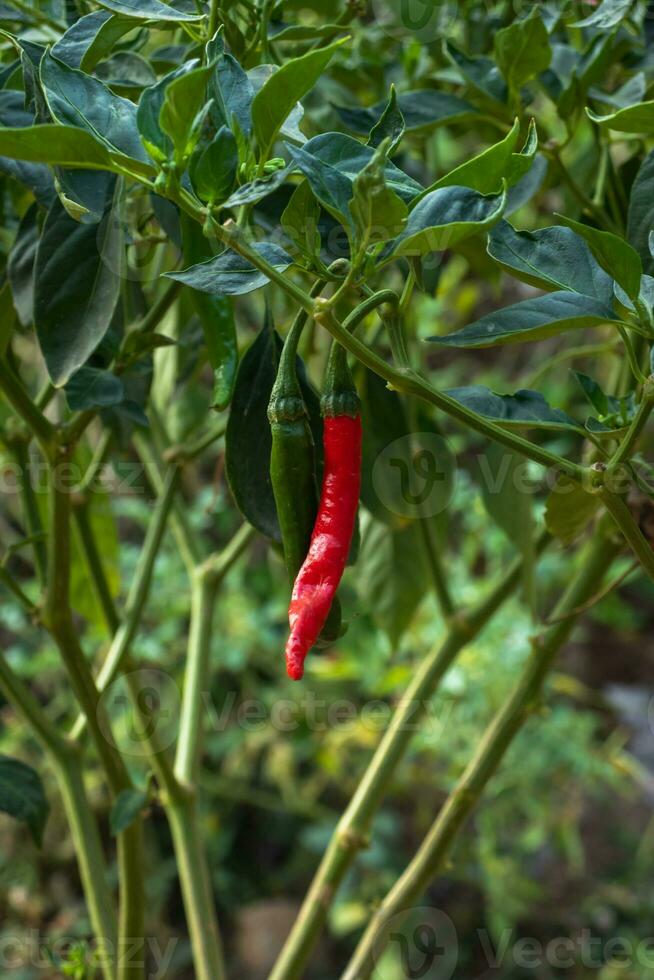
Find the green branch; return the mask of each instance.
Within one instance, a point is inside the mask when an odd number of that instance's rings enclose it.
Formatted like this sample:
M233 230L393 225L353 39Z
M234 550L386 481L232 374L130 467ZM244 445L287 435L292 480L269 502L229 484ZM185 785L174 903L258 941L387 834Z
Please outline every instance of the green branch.
M331 904L339 887L361 848L366 847L372 820L412 739L421 718L439 683L462 649L476 637L501 606L515 591L523 579L522 562L516 561L485 600L465 614L459 613L452 617L450 628L443 642L419 664L349 804L340 820L313 880L293 927L268 980L299 980L325 924ZM540 551L546 546L547 538L543 535L537 546Z
M570 615L535 639L524 672L484 734L473 758L455 786L416 854L376 911L341 980L367 980L372 974L387 941L391 926L396 929L401 919L420 898L437 873L441 870L456 838L502 760L507 749L529 716L540 695L545 678L560 649L569 636L578 616ZM598 532L590 542L582 568L557 607L556 614L560 615L576 609L594 595L620 547Z

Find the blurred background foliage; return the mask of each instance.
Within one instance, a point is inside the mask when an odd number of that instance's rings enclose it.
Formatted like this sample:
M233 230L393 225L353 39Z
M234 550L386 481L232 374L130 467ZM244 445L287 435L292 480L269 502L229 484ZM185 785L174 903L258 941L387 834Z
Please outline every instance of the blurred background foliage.
M344 578L343 601L351 627L335 650L314 658L302 688L286 680L282 665L287 593L281 559L260 539L229 574L220 595L212 648L212 681L207 701L203 828L234 978L265 977L337 820L419 658L442 637L443 626L407 524L393 531L403 539L391 545L389 527L365 511L360 561ZM511 955L512 944L523 936L542 941L590 932L605 944L617 938L636 944L652 933L654 906L654 737L651 727L653 588L643 576L633 574L591 610L549 681L547 703L521 732L457 846L446 874L430 889L424 905L446 910L457 928L460 953L457 976L489 975L482 932L499 952L493 975L506 980L560 976L545 963L526 971ZM378 901L411 856L528 654L535 620L520 596L508 603L450 669L376 820L370 848L364 850L331 909L331 932L306 977L330 980ZM0 947L11 959L11 980L85 975L83 939L89 932L70 842L53 780L32 741L5 704L0 705L0 752L26 760L43 773L52 808L42 850L36 849L27 829L0 815ZM347 56L307 99L306 135L341 125L332 105L372 105L386 98L391 81L401 90L436 87L484 103L483 92L469 88L442 53L442 37L472 53L489 55L495 33L528 7L471 2L437 4L444 23L430 41L384 29L372 9L353 25ZM478 458L488 447L450 424L443 431L458 461L453 498L436 525L451 588L464 606L481 598L514 555L514 542L490 521L479 482ZM503 276L488 259L481 235L439 262L431 289L418 295L408 314L408 329L419 338L456 329L487 311L533 294L533 290ZM472 381L510 392L541 377L550 403L583 420L587 412L581 390L570 383L570 361L556 359L569 340L558 337L533 346L423 356L440 389ZM111 492L94 500L94 518L117 594L129 586L151 511L151 493L128 446L119 442L104 479ZM159 331L185 343L155 355L155 403L171 440L183 442L207 416L207 366L196 357L200 333L184 300L167 317ZM186 574L172 540L167 536L156 567L154 584L133 652L179 680L185 657L189 602ZM62 723L73 719L66 681L55 650L3 594L0 639L12 666L33 685ZM498 123L481 120L408 134L401 164L427 183L498 139ZM228 539L238 523L224 475L222 443L217 443L184 476L185 507L198 533L217 544ZM154 803L150 810L148 928L163 943L185 931L166 821ZM527 103L542 142L568 139L568 169L582 188L591 183L597 163L596 133L584 116L563 117L546 85L533 82ZM639 72L652 84L651 22L637 35L628 23L617 23L598 35L606 51L591 82L610 94ZM579 202L549 159L539 191L511 217L519 229L548 225L554 212L579 213ZM557 545L537 565L535 618L544 617L570 577L569 551ZM103 624L80 560L76 561L75 606L88 650L105 646ZM654 953L648 963L576 964L570 976L628 980L654 976ZM78 937L82 944L51 964L35 966L21 951L33 932L50 939ZM311 26L337 18L339 2L284 2L283 21ZM10 457L5 454L2 535L7 548L20 536ZM614 147L615 193L628 194L642 140ZM248 343L264 317L261 296L238 299L240 343ZM602 342L602 375L613 376L614 335L579 332L578 344ZM191 978L190 951L182 941L176 945L167 977ZM325 337L314 334L311 368L317 380L326 353ZM385 980L404 980L392 947L381 966ZM151 31L145 56L171 41L169 33ZM3 197L20 206L20 191L3 177ZM99 778L91 796L99 813L108 809ZM568 19L589 14L591 4L565 4ZM241 3L233 4L230 44L237 42ZM148 775L137 757L129 760L136 779L143 786ZM574 438L564 432L551 445L567 453ZM543 20L561 11L560 3L542 3ZM16 27L17 15L1 7L0 22ZM292 313L281 304L276 319L284 329ZM390 574L401 560L408 573L399 581ZM5 252L14 238L10 225L2 232ZM540 520L545 493L533 495ZM569 42L584 50L583 31ZM630 571L625 557L615 574Z

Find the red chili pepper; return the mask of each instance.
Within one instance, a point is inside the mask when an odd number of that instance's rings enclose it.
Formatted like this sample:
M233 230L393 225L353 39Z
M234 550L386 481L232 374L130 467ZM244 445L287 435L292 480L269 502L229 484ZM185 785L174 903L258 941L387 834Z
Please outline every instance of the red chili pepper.
M362 430L358 398L347 366L345 350L334 343L330 357L325 392L322 401L323 417L324 471L320 503L307 555L294 583L289 610L291 633L286 646L287 675L296 681L302 678L305 658L322 630L347 562L356 519L360 488Z

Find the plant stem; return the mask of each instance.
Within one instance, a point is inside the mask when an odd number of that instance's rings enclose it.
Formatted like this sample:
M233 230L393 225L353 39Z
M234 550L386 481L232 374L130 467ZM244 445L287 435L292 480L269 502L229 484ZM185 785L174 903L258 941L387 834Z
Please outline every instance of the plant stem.
M56 777L70 827L84 893L95 938L98 944L98 959L104 980L114 980L113 952L115 948L117 933L116 917L107 880L106 865L97 824L85 792L78 750L72 743L62 737L29 690L12 670L4 657L0 654L0 690L28 726L48 756Z
M644 536L625 501L621 495L610 491L606 486L598 491L600 498L643 568L654 582L654 552L651 544Z
M207 30L207 40L211 40L214 36L218 28L219 14L219 0L211 0Z
M50 458L53 446L54 427L35 405L21 383L5 360L0 359L0 390L8 403L16 413L26 424L31 434L37 439L43 450L46 458Z
M2 564L0 566L0 581L14 596L20 603L29 616L34 616L37 612L37 608L13 577Z
M407 913L442 867L456 837L481 796L489 780L497 769L506 751L536 703L548 672L560 649L569 636L577 617L570 616L533 639L531 653L522 676L487 729L474 756L451 793L415 856L376 911L341 980L365 980L371 976L387 941L390 924L396 929L402 917ZM576 609L595 593L619 548L603 534L598 534L590 541L581 570L557 606L557 615Z
M148 597L154 566L172 505L179 478L179 467L172 463L165 478L162 493L158 496L153 515L150 519L130 590L126 601L124 618L116 632L96 681L97 688L101 691L105 690L115 678L130 648L139 625L144 607ZM77 719L71 731L71 738L79 739L88 721L82 713Z
M71 448L60 447L54 456L50 471L49 562L44 622L58 646L78 702L84 715L113 797L133 786L123 760L113 741L107 715L80 646L70 607L71 517L71 489L63 484L64 474L71 460ZM119 914L117 961L117 980L140 980L143 976L144 895L141 865L142 847L142 821L137 819L117 837L117 848L121 890ZM129 962L132 950L138 947L138 963Z
M629 459L654 407L654 384L648 381L645 386L639 407L624 438L616 451L607 464L607 474L611 475Z
M119 626L120 620L117 613L107 578L102 567L100 555L90 521L88 501L84 499L74 504L73 513L80 541L87 563L92 585L106 624L111 634L115 633Z
M37 578L41 587L45 587L47 571L47 557L45 535L38 504L32 480L32 470L31 466L29 444L21 439L8 440L8 445L18 466L20 473L20 491L26 528L29 536L34 538L33 547L34 562Z
M201 725L203 714L202 697L207 688L213 620L217 592L226 574L243 552L254 536L254 528L244 523L222 551L197 568L191 582L192 605L185 680L180 719L179 736L175 764L175 774L180 783L195 784L201 749Z
M176 801L166 808L177 862L184 905L192 947L196 980L226 980L221 939L218 931L212 887L198 819L196 801L191 793L182 805Z
M338 823L291 931L268 980L299 980L320 935L336 892L360 849L366 846L371 822L389 786L395 771L407 749L429 702L440 681L462 649L477 636L500 607L515 591L522 579L522 561L516 561L485 600L464 615L460 613L452 618L449 630L442 643L420 663L389 724L347 808ZM536 546L540 550L545 547L547 539L544 535Z

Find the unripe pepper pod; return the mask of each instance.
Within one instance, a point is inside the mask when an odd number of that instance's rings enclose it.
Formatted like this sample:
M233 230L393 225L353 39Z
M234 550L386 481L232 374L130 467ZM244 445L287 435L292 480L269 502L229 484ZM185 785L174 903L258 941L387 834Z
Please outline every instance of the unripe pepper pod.
M315 448L308 415L296 371L296 361L298 344L307 316L302 312L296 318L288 334L281 354L276 380L271 393L268 409L272 440L270 467L271 481L281 534L285 563L291 586L307 554L318 507L318 489L315 460ZM327 643L339 636L341 621L340 606L335 600L322 639Z
M323 415L324 471L320 502L308 552L294 584L289 610L290 635L286 647L287 673L293 680L303 677L304 661L324 625L347 562L356 520L360 488L361 454L362 433L359 401L347 363L345 350L334 341L330 355L321 407Z

